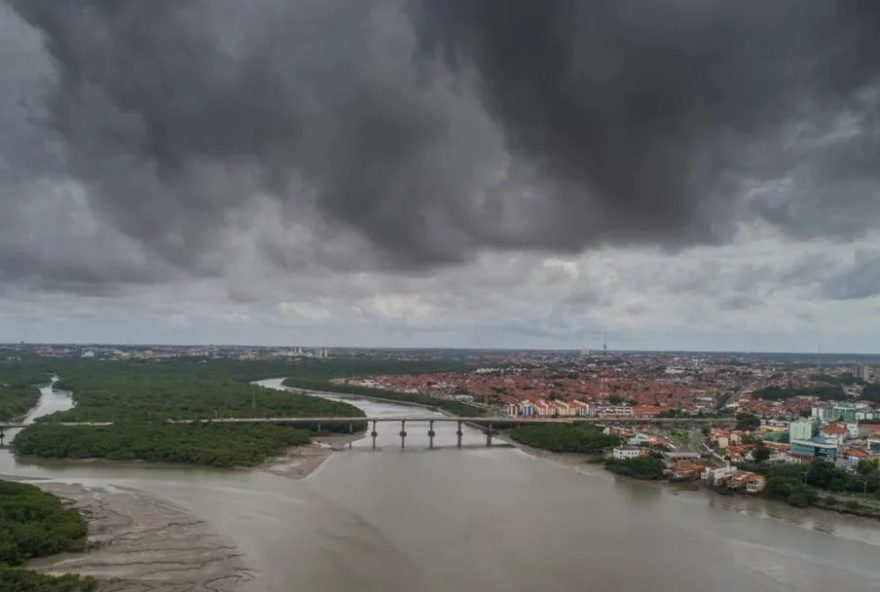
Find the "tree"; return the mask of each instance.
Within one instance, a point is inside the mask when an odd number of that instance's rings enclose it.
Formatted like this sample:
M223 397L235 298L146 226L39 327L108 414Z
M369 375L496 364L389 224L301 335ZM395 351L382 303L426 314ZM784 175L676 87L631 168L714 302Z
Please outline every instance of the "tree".
M809 498L805 490L796 490L790 494L786 499L786 502L791 505L798 507L806 507L810 505Z
M736 415L736 429L746 431L752 431L760 427L761 423L760 418L752 414L744 413Z
M839 477L834 477L830 480L828 488L834 492L841 492L846 490L847 486L846 481Z
M771 455L771 450L767 447L760 443L752 452L753 460L757 463L761 463L769 459Z
M837 470L833 464L827 461L820 459L814 459L810 466L806 476L806 483L815 487L823 489L828 488L832 480L836 475Z
M768 496L775 498L786 499L799 483L795 480L790 478L778 476L771 476L767 481L765 491Z
M617 395L611 395L608 400L610 404L617 405L623 402L623 398L621 396Z

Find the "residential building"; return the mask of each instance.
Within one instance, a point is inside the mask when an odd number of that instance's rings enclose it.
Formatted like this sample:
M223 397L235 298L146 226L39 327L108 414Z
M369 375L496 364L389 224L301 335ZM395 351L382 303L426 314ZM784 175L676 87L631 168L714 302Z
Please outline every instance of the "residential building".
M850 432L846 425L838 422L830 423L821 428L820 433L825 442L834 444L838 446L842 445L849 436Z
M812 419L804 418L790 423L789 430L789 434L790 440L809 440L812 438L814 431L815 423Z
M870 382L872 378L873 373L871 367L865 364L856 364L853 369L853 375L857 378L864 380L866 382Z
M612 453L612 458L616 460L627 460L646 455L648 452L644 448L632 446L621 446L613 448Z

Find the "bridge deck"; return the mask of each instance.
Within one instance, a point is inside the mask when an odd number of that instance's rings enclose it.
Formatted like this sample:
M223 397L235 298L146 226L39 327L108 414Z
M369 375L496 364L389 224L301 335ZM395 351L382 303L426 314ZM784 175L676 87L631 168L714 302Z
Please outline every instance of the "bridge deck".
M250 423L281 423L300 424L311 423L401 422L414 423L455 422L493 424L600 423L623 423L669 425L684 424L715 424L732 422L734 418L662 418L640 417L509 417L487 416L419 416L384 417L330 416L319 417L255 417L196 419L169 419L165 421L173 424L210 423L227 424ZM59 425L75 427L96 427L113 425L113 422L59 422ZM23 428L33 424L11 424L0 424L0 429Z

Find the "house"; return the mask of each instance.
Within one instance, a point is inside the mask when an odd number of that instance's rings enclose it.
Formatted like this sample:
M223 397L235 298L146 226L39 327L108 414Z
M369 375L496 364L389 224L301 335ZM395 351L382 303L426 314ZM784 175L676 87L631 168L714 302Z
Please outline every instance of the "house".
M616 460L628 460L649 454L647 450L643 448L631 446L621 446L613 448L612 453L612 458Z
M665 451L661 453L665 464L669 469L673 469L677 463L684 461L694 462L698 462L702 459L700 453L689 452Z
M820 433L826 443L832 443L838 445L842 445L845 440L849 437L850 432L848 428L845 424L837 422L830 423L821 428Z
M721 449L726 448L730 443L730 431L726 429L720 428L712 428L710 434L711 441L712 441Z
M540 417L548 417L553 415L553 409L547 402L542 400L539 400L534 403L534 415Z
M862 421L857 424L858 433L857 437L861 438L865 438L869 437L876 432L876 433L880 433L880 423L872 422L866 422Z
M612 417L629 416L633 415L633 408L626 405L606 405L597 407L596 414L601 417Z
M731 445L726 448L726 453L732 462L737 463L743 462L751 453L754 447L754 446L746 444L748 445Z
M841 449L836 462L837 467L855 469L861 460L868 460L870 456L869 452L861 448L850 446Z
M633 407L633 414L639 416L652 417L671 410L671 407L653 405L655 406L643 405L645 406L637 406Z
M574 400L569 403L575 410L577 416L587 417L592 415L592 410L590 405L586 403L582 402L578 400Z
M743 492L751 494L757 494L764 490L766 486L766 478L756 473L748 471L740 471L734 467L727 466L720 469L715 469L713 473L711 471L708 480L703 473L704 480L711 481L712 485L716 487L722 487L732 492Z
M729 465L718 468L707 468L701 475L702 480L713 486L719 486L738 471L736 467Z
M651 438L649 435L642 433L637 433L631 437L627 440L627 444L631 446L649 446L651 443Z
M701 459L699 460L682 460L676 461L670 470L669 479L675 481L695 480L700 478L703 473L709 466L709 462Z
M872 435L866 440L866 444L869 451L874 455L880 455L880 432L876 432Z
M766 478L762 475L751 472L740 472L731 479L735 481L734 491L735 490L739 491L744 489L746 493L753 494L757 494L763 491L766 486Z

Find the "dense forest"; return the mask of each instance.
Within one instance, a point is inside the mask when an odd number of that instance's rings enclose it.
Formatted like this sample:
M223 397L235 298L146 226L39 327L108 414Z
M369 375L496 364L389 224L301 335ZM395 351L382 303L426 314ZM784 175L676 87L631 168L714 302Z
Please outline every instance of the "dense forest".
M69 575L59 577L47 576L14 568L31 559L65 551L80 551L86 548L87 524L76 510L64 508L58 498L31 485L0 480L0 590L14 592L74 592L94 589L93 579Z
M834 376L826 374L812 374L809 379L813 381L828 384L851 385L855 384L864 385L865 381L861 378L854 376L851 374L846 374L839 376Z
M826 507L836 505L835 497L820 497L821 492L858 494L880 496L880 470L876 463L861 461L856 472L852 473L836 467L833 463L816 458L811 464L778 464L756 463L741 466L742 468L763 474L767 479L765 494L770 497L783 500L794 506L803 507L811 505L819 505ZM851 499L850 505L855 504L850 510L857 508L859 504L858 499Z
M486 408L459 401L439 398L428 395L415 393L409 393L344 384L333 383L326 380L307 379L294 376L283 381L285 386L302 389L324 391L356 395L368 398L380 398L425 406L445 411L454 415L465 416L474 416L485 415Z
M768 400L776 400L785 399L797 396L808 396L817 397L822 400L844 400L846 396L841 386L838 384L834 385L825 385L806 387L787 387L769 386L754 391L753 397Z
M512 439L519 443L536 448L548 450L555 452L600 453L609 448L618 445L621 441L620 437L604 434L601 428L587 424L580 423L576 424L539 424L520 427L513 430L510 435Z
M246 466L258 464L267 458L280 455L289 447L308 444L310 440L310 431L279 425L246 424L240 425L202 423L175 425L159 422L121 422L111 426L89 427L62 426L51 423L38 424L21 432L12 443L16 454L56 458L104 458L112 460L141 460L153 462L185 463L225 467Z
M880 384L869 384L864 387L862 395L862 399L874 402L880 404Z
M297 426L250 424L212 424L170 425L165 420L178 418L199 419L257 416L364 416L360 410L348 404L249 384L250 380L272 376L274 372L290 371L290 365L186 360L152 363L81 360L57 360L52 369L62 377L57 387L72 391L76 405L73 409L48 416L22 431L12 443L15 454L67 458L107 458L204 464L223 467L252 465L282 452L288 446L308 443L309 433L305 429L316 430L318 426ZM96 427L59 426L57 422L85 422L114 422L112 426ZM325 431L349 431L349 425L327 424L320 427ZM364 424L354 424L356 430L364 429Z
M653 456L644 456L635 458L622 460L608 459L605 462L605 468L610 471L618 474L641 480L658 480L664 478L665 464L661 459Z
M0 364L0 421L6 421L18 419L26 414L37 402L39 398L39 389L38 384L44 384L49 382L50 373L44 368L38 365L14 363L3 361Z

